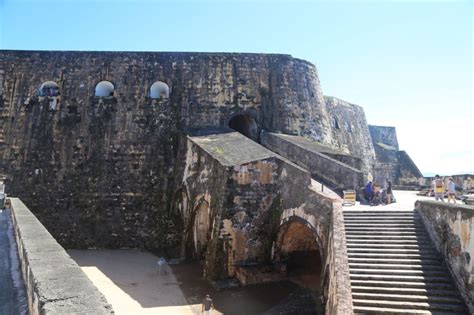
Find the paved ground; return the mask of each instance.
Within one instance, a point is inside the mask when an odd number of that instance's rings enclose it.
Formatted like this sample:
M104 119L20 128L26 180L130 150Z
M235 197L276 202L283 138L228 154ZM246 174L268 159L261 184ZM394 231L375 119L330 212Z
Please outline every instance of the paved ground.
M134 250L71 250L67 252L78 263L94 284L105 296L107 300L113 307L117 315L166 314L176 314L183 315L194 314L187 302L172 272L159 276L156 264L158 258L150 253Z
M414 205L417 200L434 200L434 197L418 196L416 195L417 191L402 191L394 190L393 193L396 199L396 202L388 205L371 206L369 205L361 205L358 201L355 206L344 206L343 209L346 210L367 210L374 211L381 210L379 211L390 210L396 210L405 211L414 210ZM444 201L447 201L446 197ZM456 202L460 202L459 200Z
M201 302L205 294L210 294L214 301L215 309L213 315L261 314L271 309L270 314L297 314L293 312L286 312L286 310L297 308L299 314L314 314L315 301L307 282L316 282L311 277L307 279L303 277L289 281L217 290L201 277L201 266L197 263L172 265L168 270L167 275L159 276L156 268L157 256L150 253L137 250L69 250L69 254L80 266L113 307L117 315L166 314L186 315L191 314L201 314Z

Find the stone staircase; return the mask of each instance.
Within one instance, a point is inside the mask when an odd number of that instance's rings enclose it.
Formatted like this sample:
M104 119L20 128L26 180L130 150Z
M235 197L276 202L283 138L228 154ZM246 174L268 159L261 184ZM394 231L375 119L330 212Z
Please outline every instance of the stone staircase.
M345 226L354 311L355 314L468 314L465 305L453 283L449 272L444 265L441 257L435 249L425 229L420 217L416 211L344 211Z

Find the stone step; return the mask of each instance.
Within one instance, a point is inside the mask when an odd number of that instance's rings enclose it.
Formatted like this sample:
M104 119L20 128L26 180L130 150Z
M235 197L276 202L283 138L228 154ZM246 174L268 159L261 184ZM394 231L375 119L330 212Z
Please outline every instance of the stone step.
M372 253L360 252L357 252L353 253L348 253L348 257L351 258L382 258L393 259L391 258L401 259L405 258L412 259L419 259L438 260L439 262L439 255L432 255L424 253Z
M428 237L425 233L413 231L397 231L377 230L363 230L365 229L357 230L351 230L346 229L346 233L349 235L389 235L412 236L423 237L427 238Z
M350 219L353 220L360 220L375 221L379 221L379 220L383 221L400 220L409 221L413 221L420 220L420 219L414 216L344 216L344 220Z
M348 247L347 249L348 253L354 253L358 252L363 253L376 253L374 252L381 253L422 253L432 255L436 255L438 254L435 250L431 249L415 248L417 249L397 248L377 248L355 247Z
M360 306L354 306L353 310L355 315L364 314L383 314L387 315L410 314L414 314L414 315L418 314L441 315L455 315L464 314L464 312L451 312L443 311L439 312L426 310L412 309L401 309L376 307Z
M387 231L414 232L420 231L421 232L425 232L425 230L421 228L417 227L397 227L377 226L366 226L362 227L360 226L358 227L345 227L345 230L349 232L350 231Z
M367 274L354 274L350 273L350 278L356 280L372 280L389 281L393 281L420 282L425 283L428 285L435 283L444 283L451 284L451 279L446 276L430 276L408 275L389 275Z
M392 244L394 243L389 244L373 243L374 244L367 243L353 242L352 240L348 240L347 245L348 248L382 248L403 249L410 249L431 250L431 251L435 250L433 246L430 245L432 244L423 243L425 244Z
M345 210L343 211L344 215L349 214L359 215L360 214L366 214L375 215L383 213L386 214L418 214L418 212L411 210L391 210L385 209L387 210L374 210L376 211L368 210L357 210L353 211L349 210Z
M400 301L379 300L357 299L353 299L353 306L363 306L386 307L391 307L401 309L414 309L431 310L442 311L444 310L453 312L454 311L459 311L464 312L466 311L463 305L457 305L449 303L437 303Z
M346 241L356 244L355 243L367 244L371 243L376 244L388 244L386 245L393 244L409 244L430 245L432 244L430 240L418 241L420 240L414 239L373 239L367 238L363 239L357 238L351 238Z
M445 296L458 297L458 293L454 290L431 289L423 288L395 287L369 286L371 285L364 286L355 285L351 286L352 292L356 292L363 293L361 292L372 293L399 294L400 295L418 295L441 296Z
M386 287L393 288L393 287L400 288L424 288L428 290L452 290L453 292L457 292L454 288L451 283L441 282L427 282L405 281L397 281L375 280L355 279L351 279L351 285L356 286Z
M351 237L349 238L366 239L377 239L382 240L386 239L407 240L430 240L430 239L427 235L423 237L415 234L411 235L382 234L378 235L373 234L375 235L358 234L346 233L346 238Z
M353 292L353 297L360 299L388 300L393 301L404 301L427 302L441 303L454 304L461 304L465 303L459 298L454 296L444 296L438 295L434 296L428 295L420 295L408 294L410 295L402 294L378 293Z
M442 271L446 273L449 272L445 268L439 265L415 264L397 264L385 263L369 261L365 263L361 262L353 263L355 262L349 262L349 267L358 269L362 268L373 269L397 269L401 271L412 270L433 270Z
M398 258L367 258L349 257L348 259L349 263L366 263L389 264L409 264L407 265L413 264L422 264L423 266L428 265L434 265L439 266L441 265L441 261L439 257L435 257L437 258L432 260L426 259L407 259L406 257Z
M387 223L379 222L379 221L371 223L359 222L348 222L346 221L345 225L346 229L348 227L401 227L420 228L424 228L424 226L420 224L412 223L399 223L393 222Z
M395 275L393 276L400 275L414 276L431 277L444 277L448 278L449 274L447 270L413 270L405 269L401 270L397 269L377 268L362 268L350 267L350 274L353 275L363 274L372 275Z
M372 221L366 220L359 220L355 219L353 220L349 220L345 219L345 226L357 224L358 225L364 225L362 226L371 225L376 225L376 226L380 225L385 226L385 225L390 226L397 225L395 226L404 225L409 225L424 226L423 223L418 222L414 220L386 220L388 221L376 220Z

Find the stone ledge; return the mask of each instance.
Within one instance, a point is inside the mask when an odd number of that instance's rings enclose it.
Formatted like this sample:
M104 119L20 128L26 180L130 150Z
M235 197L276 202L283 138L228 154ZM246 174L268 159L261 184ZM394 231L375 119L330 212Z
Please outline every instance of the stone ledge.
M23 203L19 198L11 198L13 224L15 229L16 238L22 269L23 276L27 290L30 314L58 315L67 314L114 314L114 312L103 296L88 278L76 263L54 239L51 235Z

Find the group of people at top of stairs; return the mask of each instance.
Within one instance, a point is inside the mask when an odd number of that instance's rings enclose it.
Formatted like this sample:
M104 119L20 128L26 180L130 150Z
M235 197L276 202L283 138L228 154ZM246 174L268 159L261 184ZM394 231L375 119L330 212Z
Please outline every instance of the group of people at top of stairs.
M385 189L382 188L378 182L372 183L372 181L368 181L368 182L364 188L364 193L365 201L369 204L373 206L384 204L388 204L396 202L393 194L392 187L392 182L387 180L387 185Z
M450 177L446 187L445 186L444 182L440 176L436 175L432 183L431 188L434 195L436 201L440 200L440 201L444 202L444 196L446 192L447 194L448 198L448 202L449 204L452 200L454 204L455 202L456 204L456 185L452 178Z

